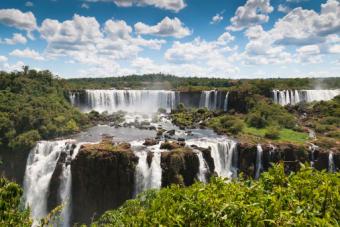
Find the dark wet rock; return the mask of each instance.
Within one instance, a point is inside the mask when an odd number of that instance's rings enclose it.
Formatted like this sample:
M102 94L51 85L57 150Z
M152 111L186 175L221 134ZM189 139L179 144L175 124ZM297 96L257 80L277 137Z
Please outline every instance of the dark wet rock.
M130 148L130 144L123 143L121 144L114 144L105 141L99 144L86 144L81 147L77 156L72 162L71 168L72 174L72 200L73 204L72 208L73 222L82 223L90 223L91 218L97 217L107 210L116 208L123 204L126 200L131 199L133 195L134 183L134 178L135 168L138 162L138 159Z
M194 183L197 178L197 174L199 170L199 163L198 156L194 153L192 149L186 147L184 148L179 148L172 151L166 152L162 152L161 156L162 178L162 187L165 187L171 184L177 184L185 186L188 186Z
M147 146L151 146L155 145L159 143L159 140L155 139L147 138L143 144L143 145Z
M177 137L177 141L181 142L185 142L185 138L183 138L179 137L178 139Z
M170 130L166 132L168 135L173 136L175 135L175 130Z
M173 149L181 148L185 146L185 142L173 141L167 141L163 142L160 146L160 149L175 150Z

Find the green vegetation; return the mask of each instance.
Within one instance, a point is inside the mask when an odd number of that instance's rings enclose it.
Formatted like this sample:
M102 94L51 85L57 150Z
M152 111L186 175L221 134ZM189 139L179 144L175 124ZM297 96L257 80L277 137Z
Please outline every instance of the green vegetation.
M32 225L32 221L30 218L30 214L29 210L25 209L21 209L19 206L21 197L23 192L19 185L15 183L11 182L6 179L1 177L0 180L0 226L16 226L29 227Z
M312 89L318 85L321 84L328 88L340 88L340 78L325 78L321 79L315 78L305 78L283 79L261 79L247 80L249 79L238 80L215 78L183 77L178 77L170 75L158 74L148 74L146 75L134 75L119 77L91 78L69 79L68 81L68 89L72 90L87 89L101 89L114 87L118 89L126 88L139 89L173 89L185 91L196 91L214 89L225 90L223 89L234 88L237 90L244 87L249 87L253 93L262 94L267 94L273 89Z
M273 134L278 133L278 136L274 136L274 138L269 137L267 136L273 133L272 128L265 128L259 129L251 127L245 127L243 131L246 135L247 134L259 137L277 140L279 142L285 142L300 143L298 144L308 141L308 137L309 138L307 133L299 132L289 129L280 129L276 132Z
M47 139L80 131L80 127L86 125L87 121L86 116L82 114L77 110L71 106L67 100L67 95L65 92L65 81L55 77L48 71L39 71L25 69L23 72L11 72L13 73L0 72L0 147L8 147L17 150L28 149L32 147L38 139Z
M128 201L119 209L107 212L91 226L338 226L340 214L340 173L331 174L324 172L320 172L308 167L303 167L299 172L285 175L283 165L278 165L262 174L259 181L239 179L228 183L218 178L212 180L209 184L197 183L189 187L184 188L176 185L156 191L149 191L138 196L137 199Z
M243 131L244 125L244 124L243 120L236 116L228 115L224 115L217 117L213 118L208 122L208 126L212 128L219 134L229 134L236 135Z

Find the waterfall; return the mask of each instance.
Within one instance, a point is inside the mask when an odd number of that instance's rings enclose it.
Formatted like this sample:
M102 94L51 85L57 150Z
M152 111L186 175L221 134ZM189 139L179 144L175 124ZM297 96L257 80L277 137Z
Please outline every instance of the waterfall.
M24 192L23 199L26 207L30 207L32 216L34 220L34 226L37 225L39 220L47 215L49 211L48 212L47 206L48 192L51 179L61 153L66 153L67 157L65 163L62 163L63 167L62 168L60 187L58 191L58 195L62 202L69 201L65 204L61 213L61 226L69 226L70 209L71 181L71 177L70 160L75 157L79 149L80 143L72 152L73 140L62 140L60 141L40 141L31 151L28 157L26 167L24 181Z
M199 147L206 148L211 148L211 155L214 161L215 168L215 172L220 176L226 178L231 178L237 176L237 165L232 161L236 159L233 157L237 151L237 144L235 141L226 139L221 140L215 139L202 138L198 140L188 140L187 143L189 145L195 145Z
M315 154L315 150L319 147L311 143L309 147L310 153L311 151L310 156L311 154L310 161L311 159L310 163L311 167L314 167L315 157L314 152Z
M288 105L295 105L301 102L305 102L307 103L315 101L325 101L333 99L335 96L340 95L340 89L335 89L337 90L273 90L273 99L274 103L279 104L283 106Z
M139 158L138 163L136 167L135 178L135 195L139 195L138 194L149 189L157 189L161 188L162 173L161 162L161 152L159 151L155 151L151 153L154 155L153 156L150 167L149 166L147 162L147 160L148 152L152 151L134 151L135 155Z
M328 171L332 173L336 172L336 169L333 156L333 152L329 152L328 163Z
M259 179L260 175L260 174L263 170L262 159L263 154L263 150L260 144L258 144L257 147L256 163L255 178L255 179Z
M207 164L204 159L201 151L197 150L196 149L196 153L198 157L199 161L199 171L197 175L199 181L204 182L202 183L207 183L207 179L206 174L208 173L208 169Z
M210 91L202 91L201 94L199 107L202 108L208 108L210 110L214 110L218 109L218 103L217 99L218 97L218 91L212 90Z
M224 104L224 108L223 108L226 113L228 110L228 100L229 92L227 92L225 97Z
M66 163L63 163L63 167L62 178L60 187L59 192L59 196L61 200L65 203L63 209L61 213L61 222L62 222L61 226L66 227L70 226L70 222L72 203L71 189L72 181L72 177L71 166L70 164L71 160L75 158L78 153L80 148L83 143L78 143L74 149L72 155L69 151L67 158Z
M157 90L85 90L85 104L79 102L81 101L73 97L70 97L71 103L74 102L74 105L80 107L85 112L93 110L100 112L108 111L109 113L121 110L128 112L140 112L145 113L156 112L160 108L165 108L168 112L172 110L170 109L175 109L178 103L178 96L175 91Z

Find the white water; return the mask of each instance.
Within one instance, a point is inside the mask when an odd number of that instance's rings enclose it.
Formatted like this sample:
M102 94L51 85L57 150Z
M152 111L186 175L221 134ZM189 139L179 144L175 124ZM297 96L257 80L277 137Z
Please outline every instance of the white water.
M333 152L331 152L329 153L328 162L328 171L332 173L336 172L336 169L334 161Z
M161 152L158 148L159 144L148 148L143 148L143 151L135 147L141 147L141 142L134 142L132 144L134 151L135 155L139 158L135 173L135 195L140 193L149 189L157 189L161 188L162 177L161 158ZM150 166L150 168L147 162L147 158L148 152L152 152L153 156Z
M233 165L233 156L237 150L237 143L234 141L226 139L218 139L204 138L199 139L195 139L186 141L188 145L195 145L199 147L206 148L211 148L211 155L214 161L215 168L215 172L220 176L226 178L231 178L237 175L237 169L236 165Z
M228 100L229 92L227 92L225 97L224 104L224 109L222 109L226 112L228 109Z
M66 227L69 226L70 216L71 196L71 184L72 180L70 164L70 160L75 157L80 147L79 143L74 150L72 156L71 155L72 140L63 140L59 141L40 141L31 151L28 157L24 180L24 193L23 197L26 207L30 207L32 216L34 220L33 226L38 225L38 221L48 214L47 206L48 192L50 181L61 153L65 152L67 155L66 161L63 165L61 176L61 183L58 191L58 195L64 206L61 215L61 222L57 225Z
M86 104L85 111L97 110L98 112L102 112L106 111L110 113L115 111L122 110L128 112L151 113L155 113L159 108L163 108L169 111L177 106L176 97L176 91L156 90L85 90ZM75 104L75 98L70 96L71 103Z
M309 147L309 149L311 153L311 159L310 163L311 167L314 167L315 157L314 153L315 151L315 150L319 147L311 143Z
M207 178L206 176L208 172L208 169L207 164L204 159L201 151L197 150L195 151L198 157L199 161L199 171L197 175L199 181L204 182L202 183L207 183Z
M288 105L293 105L297 104L301 102L307 102L307 103L315 101L320 101L324 100L325 101L333 99L335 96L340 95L340 89L335 89L337 90L280 90L273 90L273 98L274 102L283 106Z
M216 110L217 108L217 99L218 91L212 90L210 91L202 91L201 94L199 107L202 108L208 108L210 110Z
M259 179L260 175L263 170L262 158L263 154L263 150L260 144L257 145L257 149L256 166L255 175L255 179Z

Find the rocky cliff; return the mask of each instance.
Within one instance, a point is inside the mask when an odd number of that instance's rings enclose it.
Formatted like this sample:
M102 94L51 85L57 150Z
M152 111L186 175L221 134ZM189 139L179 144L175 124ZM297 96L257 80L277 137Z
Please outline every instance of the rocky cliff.
M89 223L90 219L98 216L109 209L117 208L133 196L134 180L135 167L138 161L137 157L133 154L129 144L112 144L108 140L98 144L88 144L81 147L77 156L72 162L72 212L73 222L78 223Z

